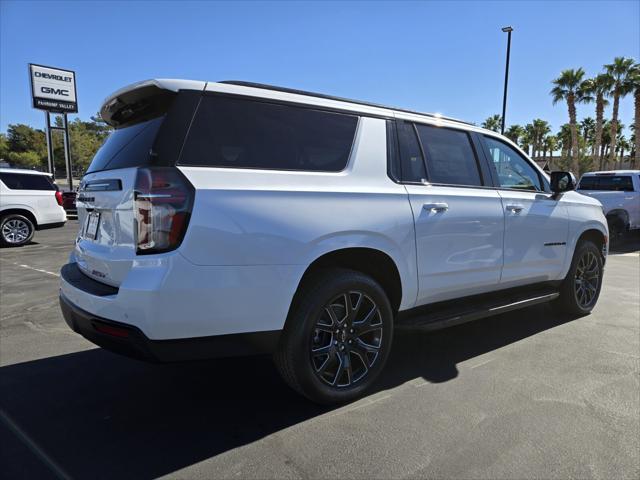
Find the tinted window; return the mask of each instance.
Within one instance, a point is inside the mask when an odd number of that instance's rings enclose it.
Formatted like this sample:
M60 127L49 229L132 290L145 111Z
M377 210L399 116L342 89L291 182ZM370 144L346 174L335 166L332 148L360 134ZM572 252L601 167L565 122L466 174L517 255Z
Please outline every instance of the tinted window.
M386 123L387 141L387 157L389 174L391 178L397 181L402 179L401 167L399 157L397 135L395 123L389 119Z
M403 181L410 182L421 182L425 181L427 177L426 173L421 149L416 134L414 125L406 123L400 123L398 128L402 153L402 175Z
M504 188L510 188L528 190L543 190L538 172L529 162L510 146L489 136L484 137L490 154L490 158L497 174L500 186Z
M6 173L0 173L0 178L5 185L10 189L33 190L57 190L50 177L46 175L30 174Z
M222 167L320 171L340 171L345 168L349 158L358 120L356 116L316 110L308 108L275 104L228 97L204 97L199 108L188 136L181 159L181 164Z
M444 128L421 125L416 125L421 144L425 155L429 180L432 183L459 185L481 186L482 182L474 152L468 134L465 132Z
M580 180L579 189L584 190L617 191L633 191L632 176L606 176L585 176Z
M161 117L151 120L115 130L111 133L94 157L86 173L99 171L148 165L151 159L150 153L158 131L165 117Z

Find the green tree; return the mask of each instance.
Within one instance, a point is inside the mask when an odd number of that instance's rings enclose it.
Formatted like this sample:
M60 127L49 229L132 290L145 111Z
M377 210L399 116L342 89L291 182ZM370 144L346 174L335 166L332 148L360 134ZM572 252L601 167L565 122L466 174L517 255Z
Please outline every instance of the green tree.
M580 133L584 140L586 145L593 146L595 134L595 127L596 121L591 117L586 117L580 121Z
M579 169L578 157L579 159L576 105L578 103L584 102L590 99L589 95L582 87L583 78L585 73L581 67L577 69L568 69L561 72L560 76L552 81L554 87L551 91L552 98L554 104L564 100L567 104L571 134L571 148L569 152L571 159L571 164L573 171L577 172Z
M8 140L6 134L0 133L0 161L8 161L8 156L10 152Z
M605 65L606 72L613 78L611 93L613 100L609 155L609 162L615 162L617 132L619 128L618 121L619 103L621 98L630 93L633 89L633 74L634 60L630 58L620 57L615 57L613 63Z
M547 160L546 159L547 152L549 152L550 160L552 160L554 151L556 151L558 147L558 138L554 135L548 135L544 137L543 146L543 160Z
M572 139L571 134L571 129L569 124L563 124L560 129L556 135L558 141L558 145L561 150L561 158L568 161L570 157L569 152L571 148Z
M613 82L612 77L604 72L591 79L586 80L582 87L589 95L595 98L595 106L596 118L595 133L592 148L592 156L598 156L602 141L604 114L604 108L609 104L605 97L610 94Z
M640 63L636 63L633 68L630 77L630 81L634 95L634 124L630 126L634 133L631 137L631 148L633 149L632 160L633 164L640 165L640 137L636 134L640 128Z
M502 125L501 117L498 113L489 117L482 122L481 126L486 129L491 130L498 133L501 129L501 123Z
M509 125L509 128L505 132L505 136L515 143L521 146L520 142L521 138L525 135L525 131L523 127L517 124Z

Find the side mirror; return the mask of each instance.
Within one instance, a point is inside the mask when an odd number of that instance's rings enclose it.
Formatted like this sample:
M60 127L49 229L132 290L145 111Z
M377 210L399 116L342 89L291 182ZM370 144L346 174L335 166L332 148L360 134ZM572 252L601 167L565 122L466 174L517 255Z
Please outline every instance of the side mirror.
M556 171L551 173L551 177L550 186L554 196L564 192L574 190L575 188L575 178L572 173L564 171Z

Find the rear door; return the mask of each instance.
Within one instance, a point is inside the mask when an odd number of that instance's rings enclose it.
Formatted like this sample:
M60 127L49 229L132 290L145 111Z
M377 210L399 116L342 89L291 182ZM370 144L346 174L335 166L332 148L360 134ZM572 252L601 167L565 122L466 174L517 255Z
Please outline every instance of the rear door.
M505 287L539 282L557 279L562 270L567 252L567 243L569 226L567 206L553 198L546 181L537 169L526 158L505 142L491 136L483 136L483 140L501 200L505 219L504 254L504 264L500 284Z
M494 290L499 281L502 266L504 221L501 200L497 192L490 186L486 189L487 178L483 166L479 163L473 136L466 131L421 124L402 123L398 125L401 147L402 169L415 221L419 282L417 305L425 304Z
M138 172L141 167L169 166L175 165L190 121L193 116L201 92L185 91L178 94L167 91L164 96L156 91L146 97L141 93L131 96L135 104L129 105L126 101L126 96L119 98L119 108L132 111L126 115L113 112L113 117L121 120L97 153L81 183L76 201L80 226L75 252L76 261L83 272L94 279L118 287L129 270L136 256L136 222L134 208L134 189Z

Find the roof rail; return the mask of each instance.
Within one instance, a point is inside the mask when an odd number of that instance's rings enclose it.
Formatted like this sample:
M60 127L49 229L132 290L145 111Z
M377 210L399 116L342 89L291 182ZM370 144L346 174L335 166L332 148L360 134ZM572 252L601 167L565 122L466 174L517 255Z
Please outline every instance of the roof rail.
M275 86L271 85L245 81L225 80L217 83L249 87L275 91L315 97L332 100L386 109L393 110L437 118L453 122L469 125L474 125L473 123L437 114L421 112L402 108L393 107L375 103L318 93L283 87Z

